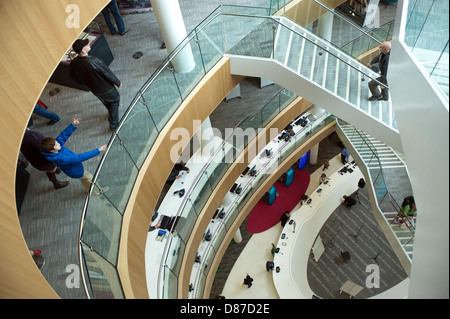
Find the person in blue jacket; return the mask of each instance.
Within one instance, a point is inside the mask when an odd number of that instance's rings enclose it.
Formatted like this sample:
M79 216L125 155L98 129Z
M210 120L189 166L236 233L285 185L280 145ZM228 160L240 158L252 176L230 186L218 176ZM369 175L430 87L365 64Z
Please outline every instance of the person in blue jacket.
M63 146L68 139L77 128L80 118L74 118L73 123L69 124L66 129L61 132L56 139L51 137L47 137L42 140L40 145L42 153L48 160L53 162L67 175L72 178L79 179L87 192L89 192L89 188L92 181L93 175L84 169L82 162L87 160L100 154L100 152L106 150L106 144L87 152L76 154L67 148ZM105 190L98 187L94 190L94 194L102 194Z

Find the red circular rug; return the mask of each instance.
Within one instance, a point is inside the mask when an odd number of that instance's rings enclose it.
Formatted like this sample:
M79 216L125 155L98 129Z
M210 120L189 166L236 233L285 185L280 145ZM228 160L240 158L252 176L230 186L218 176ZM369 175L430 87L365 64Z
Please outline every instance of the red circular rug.
M282 214L286 211L290 211L299 203L301 198L305 193L308 187L310 180L310 173L303 169L299 170L296 170L294 176L293 181L290 186L286 187L281 182L277 181L274 185L276 187L276 191L278 195L272 205L260 200L251 211L247 221L247 230L253 234L262 232L272 227L278 223Z

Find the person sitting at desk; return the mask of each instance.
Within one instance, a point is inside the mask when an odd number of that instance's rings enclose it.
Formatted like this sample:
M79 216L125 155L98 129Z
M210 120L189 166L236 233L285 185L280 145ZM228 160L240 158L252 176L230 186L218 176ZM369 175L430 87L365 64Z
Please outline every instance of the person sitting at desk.
M302 206L303 205L307 202L308 198L309 199L308 195L304 194L301 196L300 202Z
M247 274L247 275L244 279L244 280L243 284L247 285L249 289L252 286L253 278L251 277Z
M289 211L285 211L283 215L280 218L282 228L283 227L284 227L287 222L288 222L290 218L290 214Z
M190 172L188 166L187 168L184 164L178 163L176 163L169 176L167 182L171 184L177 179L181 177L180 175L180 171L185 171L188 173Z
M161 223L161 220L159 220L155 226L150 225L152 224L155 221L158 216L158 213L155 209L154 215L152 217L151 224L150 223L149 229L148 231L150 232L160 227Z
M348 207L350 207L356 204L356 200L353 198L349 196L344 195L343 198L343 204L347 206Z
M319 179L319 185L326 181L326 180L330 180L329 177L328 179L325 173L322 173Z

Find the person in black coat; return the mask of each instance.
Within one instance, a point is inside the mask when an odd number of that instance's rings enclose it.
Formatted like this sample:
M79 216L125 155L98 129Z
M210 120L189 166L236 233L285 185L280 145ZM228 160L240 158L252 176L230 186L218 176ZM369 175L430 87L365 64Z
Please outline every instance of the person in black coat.
M40 145L41 141L46 137L43 134L37 131L26 129L22 142L20 150L22 154L28 161L31 165L37 169L46 173L49 179L53 184L55 189L60 189L65 187L69 185L69 181L60 181L56 178L56 174L60 172L58 168L55 163L48 161L45 157L41 152Z
M110 129L115 130L119 124L119 115L120 95L117 89L122 87L122 83L117 77L102 60L96 57L87 55L90 51L90 44L88 39L79 39L74 42L72 48L78 55L75 59L71 61L69 69L70 77L77 83L87 86L92 93L102 102L107 109L110 117L108 118Z
M387 76L388 66L391 48L391 43L387 41L379 45L380 54L376 57L369 63L368 62L367 67L371 68L374 64L378 63L378 68L381 74L381 76L376 79L378 81L371 80L368 84L370 90L372 95L369 99L369 101L381 100L388 101L388 90L386 87L382 86L381 94L378 88L379 84L380 85L377 81L387 86Z

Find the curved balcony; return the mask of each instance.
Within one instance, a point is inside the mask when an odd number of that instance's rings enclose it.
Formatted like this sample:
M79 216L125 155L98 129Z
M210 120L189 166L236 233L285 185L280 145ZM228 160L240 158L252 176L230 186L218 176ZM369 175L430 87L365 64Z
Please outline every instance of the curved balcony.
M277 33L273 26L280 24L278 20L266 16L267 9L229 6L221 6L196 27L180 45L168 57L140 90L123 117L118 128L109 141L107 150L94 176L94 185L110 187L108 193L92 197L92 190L86 200L80 230L79 256L84 286L88 297L99 297L105 294L116 298L131 297L148 298L148 287L141 281L145 276L144 250L147 227L150 223L159 193L173 165L167 158L171 158L171 152L176 143L172 139L170 134L175 127L190 127L193 120L204 120L214 108L243 77L229 74L228 59L222 58L225 53L238 54L269 58L276 54ZM191 268L180 263L182 254L167 262L168 245L161 260L158 284L164 282L166 288L174 284L167 281L184 278L177 295L184 296L187 287L185 281ZM374 79L374 74L356 65L352 61L339 59L336 49L319 45L305 33L301 35L294 31L314 48L319 47L331 59L336 59L357 75L358 79L365 78ZM196 67L188 73L175 73L172 64L178 53L188 49L192 50ZM201 211L209 198L200 197L194 205L182 209L178 212L181 216L189 211ZM196 193L203 194L205 184L213 190L206 167L197 183L203 188ZM183 262L189 264L193 258L199 240L196 236ZM175 297L175 289L159 291L158 297ZM171 264L176 271L164 273L167 264ZM189 226L197 236L199 228ZM214 211L209 203L207 216ZM266 124L271 120L267 118L257 125ZM189 133L191 137L195 132L194 128ZM241 26L236 32L236 24ZM289 120L296 116L292 113ZM181 247L181 241L176 244ZM222 197L216 193L217 198Z

